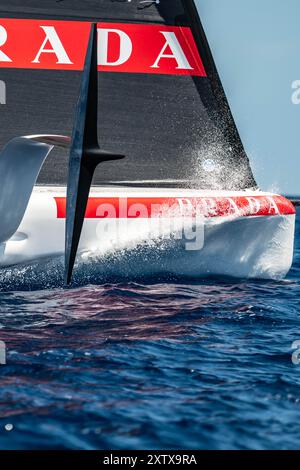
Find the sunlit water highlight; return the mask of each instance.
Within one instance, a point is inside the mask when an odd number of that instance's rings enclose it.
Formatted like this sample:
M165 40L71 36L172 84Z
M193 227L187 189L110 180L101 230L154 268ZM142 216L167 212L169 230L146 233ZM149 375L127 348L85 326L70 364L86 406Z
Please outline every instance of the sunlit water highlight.
M42 271L37 265L21 269L1 271L0 314L0 339L7 344L7 365L0 367L0 449L76 449L127 448L270 449L296 449L300 443L300 366L292 365L292 342L299 339L300 253L299 224L298 220L294 266L286 280L280 282L219 279L188 281L149 279L138 282L95 284L96 277L83 271L74 289L63 290L60 286L61 262L46 262Z

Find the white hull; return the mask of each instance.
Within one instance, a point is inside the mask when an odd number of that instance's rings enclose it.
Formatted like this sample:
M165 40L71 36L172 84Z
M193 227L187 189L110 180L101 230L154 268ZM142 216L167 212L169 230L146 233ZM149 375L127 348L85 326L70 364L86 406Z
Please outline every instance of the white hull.
M120 213L115 217L101 218L106 206L85 219L79 250L78 263L90 263L106 275L133 277L157 274L162 275L170 274L180 277L193 277L197 278L210 275L244 278L284 278L291 266L293 253L295 214L290 203L283 198L279 205L272 194L256 192L218 192L187 190L114 188L92 188L90 196L105 205L120 198L118 208L121 212L121 204L125 205L126 217ZM64 236L65 218L58 214L65 194L65 189L40 187L34 189L24 217L17 232L2 248L0 263L2 267L31 262L39 258L61 256L64 252ZM178 203L179 212L174 214L174 208L164 212L163 216L133 217L142 211L141 203L152 198L171 199ZM197 219L188 216L186 209L196 201L201 202L201 213ZM236 204L240 197L245 203L245 197L249 203L245 210L238 209ZM227 205L219 216L215 200L220 206L221 200L225 200Z

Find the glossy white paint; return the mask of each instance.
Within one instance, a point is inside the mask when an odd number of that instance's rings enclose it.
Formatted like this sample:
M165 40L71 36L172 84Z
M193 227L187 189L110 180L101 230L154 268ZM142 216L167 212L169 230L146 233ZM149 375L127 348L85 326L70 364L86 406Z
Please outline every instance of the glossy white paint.
M170 222L170 218L156 219L149 227L149 219L127 219L125 228L123 219L85 219L79 250L78 262L99 263L99 269L111 270L115 276L126 264L126 271L134 276L170 273L179 276L189 276L197 278L209 275L226 275L235 277L272 278L283 278L291 267L293 252L295 215L268 216L241 217L239 216L203 218L197 221L198 226L192 226L193 230L198 230L200 249L187 249L187 240L174 235L183 234L183 220L177 217ZM0 255L0 265L5 266L29 262L42 257L62 256L64 252L64 233L65 219L58 219L54 197L65 196L65 188L35 187L23 220L16 234L3 246ZM267 193L252 192L214 192L206 191L109 187L105 188L92 188L91 196L112 197L158 197L162 196L177 197L263 195ZM157 233L159 223L161 231Z

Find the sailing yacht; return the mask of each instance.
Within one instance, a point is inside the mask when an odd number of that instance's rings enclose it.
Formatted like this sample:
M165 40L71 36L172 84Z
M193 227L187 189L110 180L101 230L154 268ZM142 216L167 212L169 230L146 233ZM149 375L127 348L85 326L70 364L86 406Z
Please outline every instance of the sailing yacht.
M283 278L290 269L293 255L295 212L293 204L281 195L263 192L258 188L220 80L194 0L87 0L41 1L2 0L0 8L0 78L6 85L7 97L5 106L1 106L0 153L0 266L26 263L44 257L66 255L66 283L70 282L76 255L78 264L94 257L101 263L111 260L115 264L124 256L132 256L134 274L154 273L198 277L210 275L263 278Z

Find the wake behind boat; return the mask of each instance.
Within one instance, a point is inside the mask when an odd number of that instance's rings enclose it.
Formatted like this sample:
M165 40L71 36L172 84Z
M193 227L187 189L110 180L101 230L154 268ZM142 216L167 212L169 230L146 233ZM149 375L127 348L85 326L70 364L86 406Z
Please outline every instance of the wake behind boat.
M66 253L66 282L70 280L78 243L81 257L97 253L100 259L144 246L157 251L158 257L140 259L145 268L161 274L168 273L185 276L224 275L239 277L281 278L285 276L291 266L293 249L295 213L293 205L281 196L259 191L231 113L196 9L193 1L119 2L104 0L89 3L91 10L75 4L72 8L50 2L29 1L24 14L16 13L19 0L1 6L0 64L2 76L10 85L15 99L3 109L5 126L0 129L1 144L10 140L0 156L1 183L0 200L2 254L0 262L3 266L25 262L41 257ZM83 69L81 87L72 133L72 118L79 80ZM66 185L69 154L68 192ZM91 28L91 22L97 22L97 27ZM94 185L89 193L93 175ZM30 39L23 43L22 36Z

